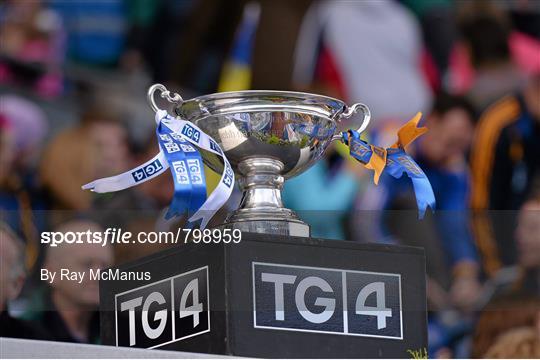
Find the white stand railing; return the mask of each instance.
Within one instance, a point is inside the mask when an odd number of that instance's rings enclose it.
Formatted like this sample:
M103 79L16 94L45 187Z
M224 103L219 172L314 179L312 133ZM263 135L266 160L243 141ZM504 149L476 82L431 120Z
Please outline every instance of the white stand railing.
M61 342L29 340L9 338L0 338L0 358L22 358L26 359L31 358L68 359L95 358L117 358L132 359L137 358L158 359L195 359L222 358L225 356L197 353L157 350L150 350L99 345L77 344Z

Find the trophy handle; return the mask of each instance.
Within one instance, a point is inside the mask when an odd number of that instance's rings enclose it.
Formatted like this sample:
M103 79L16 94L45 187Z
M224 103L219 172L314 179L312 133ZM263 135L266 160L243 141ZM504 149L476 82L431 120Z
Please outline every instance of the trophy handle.
M180 95L176 93L172 93L166 89L165 85L159 84L153 84L148 90L147 95L147 99L151 108L155 112L161 110L157 105L155 101L155 94L158 90L160 93L160 97L167 100L168 102L180 105L183 101L183 99Z
M363 114L363 119L361 124L357 131L358 133L362 133L366 129L370 122L371 118L371 113L369 109L365 104L360 103L356 103L350 107L347 107L344 112L340 116L340 120L349 118L353 115L360 109L362 110ZM337 134L332 137L332 141L335 140L341 140L341 134Z

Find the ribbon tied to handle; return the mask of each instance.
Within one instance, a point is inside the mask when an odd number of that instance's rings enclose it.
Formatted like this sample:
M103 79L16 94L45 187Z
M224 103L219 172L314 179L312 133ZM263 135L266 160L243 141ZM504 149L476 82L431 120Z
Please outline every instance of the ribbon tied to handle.
M429 206L432 210L435 208L435 197L430 183L426 175L413 159L405 151L405 147L414 141L418 137L427 132L427 128L417 126L422 115L420 112L398 130L398 140L389 148L384 148L370 144L365 141L360 139L360 134L354 130L349 130L342 133L342 141L349 147L350 155L363 164L366 168L374 171L374 183L378 184L380 177L384 171L395 178L399 178L405 173L411 179L414 190L420 218L423 218L426 210Z
M175 189L174 196L166 216L167 219L182 214L187 211L190 223L201 220L200 228L204 229L212 217L225 203L231 195L234 185L234 173L230 164L219 145L214 140L195 125L187 121L172 117L163 110L158 110L155 117L157 126L156 133L160 149L159 153L140 166L118 175L96 180L82 186L82 189L99 193L116 192L134 186L152 179L170 168L173 176ZM201 149L209 151L223 158L224 168L220 181L215 189L207 198L203 163L199 150Z

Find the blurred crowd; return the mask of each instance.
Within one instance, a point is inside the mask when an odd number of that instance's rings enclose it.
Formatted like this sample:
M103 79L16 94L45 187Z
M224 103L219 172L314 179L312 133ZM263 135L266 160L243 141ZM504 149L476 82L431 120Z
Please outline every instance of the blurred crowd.
M251 89L275 89L314 92L368 105L374 116L367 135L371 143L386 147L395 141L396 130L420 110L424 115L422 122L430 131L407 149L429 177L436 197L436 210L419 221L409 178L382 177L375 187L371 173L346 155L346 149L337 145L307 172L285 183L284 202L311 225L313 237L424 247L427 265L429 357L540 357L540 2L536 0L364 0L360 1L212 0L1 0L0 11L0 335L99 344L98 285L89 280L80 286L64 280L48 285L39 280L39 268L99 269L161 250L164 246L142 244L117 248L86 245L43 248L38 239L41 231L96 231L113 225L133 232L159 230L174 190L169 173L124 192L98 195L80 190L81 185L95 179L121 173L149 159L157 152L151 111L145 100L146 88L157 81L187 98L217 91ZM238 192L227 207L234 208L238 201Z

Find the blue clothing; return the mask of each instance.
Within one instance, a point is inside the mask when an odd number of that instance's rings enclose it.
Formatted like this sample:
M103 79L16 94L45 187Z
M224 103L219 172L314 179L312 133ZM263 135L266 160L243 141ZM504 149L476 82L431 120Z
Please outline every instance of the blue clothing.
M26 239L23 229L23 222L21 217L26 215L23 208L17 191L11 191L0 188L0 220L5 222L10 228L22 238ZM47 203L42 195L34 186L34 179L31 175L23 177L23 185L19 193L24 193L30 199L31 205L30 211L32 216L31 221L37 232L37 235L46 230L47 220Z
M127 10L123 0L94 1L84 0L71 1L51 0L50 7L61 15L68 37L68 56L73 60L96 65L110 65L116 63L123 52L127 33Z
M415 159L430 181L436 198L436 211L434 215L435 223L444 249L451 265L464 260L477 261L477 255L469 223L468 198L470 187L470 180L468 171L452 172L432 166L420 156ZM394 200L398 197L412 192L411 180L406 176L396 179L384 174L381 178L380 186L384 187L386 198L382 209L388 210ZM383 235L389 235L387 229L382 228Z
M324 161L320 161L304 173L285 182L283 194L284 205L298 212L301 218L311 226L311 233L313 237L345 240L345 230L343 224L346 216L351 209L358 189L358 185L354 175L341 171L331 176L327 165Z

